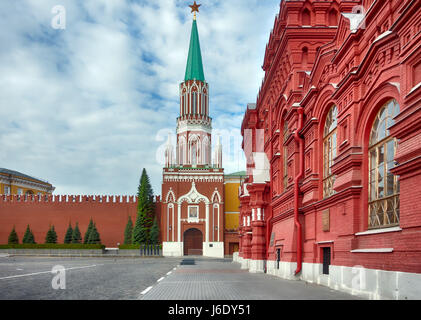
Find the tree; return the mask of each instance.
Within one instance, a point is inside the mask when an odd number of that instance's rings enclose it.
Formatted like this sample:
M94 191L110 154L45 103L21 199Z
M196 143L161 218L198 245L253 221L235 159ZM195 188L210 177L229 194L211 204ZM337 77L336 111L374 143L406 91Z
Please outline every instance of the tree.
M69 244L73 242L72 241L73 230L70 222L69 221L69 225L65 235L64 242L65 244Z
M15 226L14 226L9 236L8 240L8 244L18 244L19 242L18 236L15 230Z
M132 244L133 228L133 224L130 216L129 215L128 220L124 233L124 244Z
M52 244L56 244L57 242L57 235L54 226L50 226L50 228L47 233L45 243Z
M23 239L22 243L29 244L36 244L34 236L30 228L28 223Z
M154 222L151 228L150 235L150 237L149 242L152 244L158 244L159 242L159 234L160 232L158 223L156 215L154 221Z
M92 218L91 218L86 232L84 238L84 242L82 243L87 244L89 243L90 234L92 230L94 225L93 222Z
M77 244L81 243L82 239L80 231L78 225L77 221L76 224L74 231L73 229L72 237L72 241L71 242L75 244Z
M52 243L51 240L52 236L51 235L51 226L48 231L47 231L45 243Z
M145 214L144 212L139 212L141 213L138 213L134 229L133 228L133 233L132 238L133 236L132 243L135 244L139 244L146 243L148 239L147 228L146 230L145 223L146 219Z
M86 243L91 244L101 244L100 235L96 227L96 224L94 223L90 233L89 235L88 242Z
M28 243L28 238L30 233L30 229L29 224L28 224L23 237L22 243Z
M28 242L26 243L32 244L36 244L33 232L32 231L31 229L30 231L28 239Z
M133 230L133 239L132 243L137 244L146 243L149 238L149 231L153 222L152 218L154 214L153 191L147 174L145 169L143 169L137 194L138 198L137 217L134 229Z

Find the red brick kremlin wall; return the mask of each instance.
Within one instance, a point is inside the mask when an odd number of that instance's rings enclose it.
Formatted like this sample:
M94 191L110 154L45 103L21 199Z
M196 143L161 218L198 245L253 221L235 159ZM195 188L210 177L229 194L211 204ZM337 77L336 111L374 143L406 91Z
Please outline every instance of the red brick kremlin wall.
M108 247L117 247L117 243L123 244L124 238L124 232L129 216L130 216L134 225L137 213L137 196L50 196L45 197L31 196L26 197L24 196L10 195L12 196L0 196L0 244L7 244L9 235L14 225L21 244L27 225L29 224L37 243L44 243L46 235L50 225L54 225L58 237L57 242L62 244L70 221L74 229L77 221L83 238L91 218L93 219L100 234L102 244ZM156 205L158 219L160 219L160 205ZM156 200L159 202L159 196Z

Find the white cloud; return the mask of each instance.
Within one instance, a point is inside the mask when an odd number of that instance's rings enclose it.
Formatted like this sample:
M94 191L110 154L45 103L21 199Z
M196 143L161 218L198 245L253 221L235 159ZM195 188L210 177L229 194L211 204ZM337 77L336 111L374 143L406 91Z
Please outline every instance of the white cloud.
M155 153L162 143L155 140L156 133L163 128L175 129L175 120L178 115L178 86L184 77L191 27L191 17L187 1L166 0L154 1L113 1L103 0L81 1L62 1L67 14L65 31L51 29L51 8L56 5L56 1L27 0L18 2L6 1L0 3L0 147L0 166L47 179L55 185L57 194L135 194L142 167L148 170L156 195L160 193L162 167L155 159ZM202 5L198 18L198 24L205 74L211 90L211 114L215 131L230 128L230 132L239 139L239 131L246 102L254 102L263 74L261 67L264 50L279 4L276 0L232 0L228 1L208 1ZM228 154L223 156L226 173L244 169L244 161Z

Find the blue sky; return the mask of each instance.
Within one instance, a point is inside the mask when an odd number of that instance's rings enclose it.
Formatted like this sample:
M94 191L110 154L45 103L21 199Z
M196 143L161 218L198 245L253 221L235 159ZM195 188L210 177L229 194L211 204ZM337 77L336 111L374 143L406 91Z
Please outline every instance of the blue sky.
M162 147L169 131L174 132L179 109L178 85L184 78L192 20L189 5L194 1L174 0L147 1L143 0L41 0L3 0L0 4L0 166L49 180L56 188L54 194L135 194L142 169L146 168L156 194L160 194L162 178ZM279 10L279 0L202 0L198 19L198 26L206 81L210 87L210 109L214 131L223 135L223 163L226 173L244 170L245 162L241 152L240 127L246 104L255 101L263 76L262 65L265 47L276 15ZM55 15L51 9L60 4L66 9L66 29L53 29L51 22Z

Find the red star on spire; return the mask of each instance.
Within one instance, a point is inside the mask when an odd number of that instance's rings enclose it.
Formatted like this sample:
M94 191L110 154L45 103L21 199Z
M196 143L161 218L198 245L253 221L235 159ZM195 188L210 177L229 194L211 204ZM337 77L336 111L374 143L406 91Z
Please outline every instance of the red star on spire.
M193 10L190 12L194 13L192 12L199 12L199 7L201 6L200 4L198 5L195 0L193 5L189 5L189 7Z

